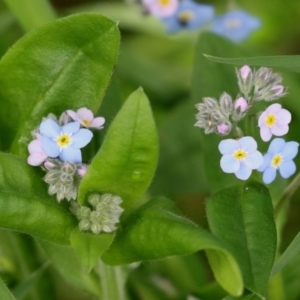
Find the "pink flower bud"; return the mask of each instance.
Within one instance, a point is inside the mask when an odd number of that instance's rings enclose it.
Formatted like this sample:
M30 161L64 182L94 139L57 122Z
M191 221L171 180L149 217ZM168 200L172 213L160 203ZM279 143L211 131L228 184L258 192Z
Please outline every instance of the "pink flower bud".
M284 90L284 86L280 85L275 85L270 89L273 90L276 92L275 95L276 96L281 96L279 95L283 94Z
M237 109L240 109L241 112L247 111L245 110L248 108L248 104L245 98L241 97L240 97L235 101L234 106L234 107L237 111Z
M84 176L87 170L87 166L86 165L82 165L77 171L78 175L80 175L82 178Z
M248 66L247 65L243 66L240 70L240 74L242 78L243 79L245 80L248 76L251 71L251 68Z
M225 124L226 123L221 123L221 124L217 126L217 130L220 135L225 135L229 132L230 128L229 125Z
M44 167L47 169L50 169L54 167L55 165L49 161L45 161L44 163Z

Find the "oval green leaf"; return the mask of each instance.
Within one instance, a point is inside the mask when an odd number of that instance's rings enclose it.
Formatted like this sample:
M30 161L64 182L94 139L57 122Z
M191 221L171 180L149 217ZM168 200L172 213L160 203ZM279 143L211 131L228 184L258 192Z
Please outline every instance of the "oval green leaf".
M71 233L77 225L76 219L62 204L58 204L55 197L50 197L47 193L47 186L42 180L42 172L39 170L30 166L21 158L10 154L0 153L0 227L10 229L28 234L49 241L60 244L70 244L70 237Z
M234 255L238 262L243 274L245 285L248 289L257 294L262 298L264 297L274 260L276 248L276 231L272 201L268 190L264 185L257 183L246 183L242 185L225 189L218 192L212 196L207 201L207 216L210 228L213 234L226 244Z
M103 144L101 148L90 164L87 171L80 184L79 191L78 201L82 204L86 203L86 197L88 193L109 193L120 196L123 200L122 206L126 209L133 205L145 191L151 182L157 164L158 154L158 140L154 121L148 99L141 88L131 94L113 121L108 131Z
M42 119L51 112L58 115L67 109L77 109L85 106L95 111L99 108L106 88L109 82L118 53L119 41L119 34L116 23L98 14L86 13L71 16L54 21L32 31L17 42L6 54L0 62L0 99L1 103L0 118L0 127L6 135L1 135L0 140L1 150L9 150L24 157L28 154L27 145L31 139L31 131L39 125Z
M158 198L150 201L128 217L122 224L122 230L117 234L115 239L109 249L104 252L102 259L105 263L113 265L127 264L134 262L156 259L176 255L181 255L190 254L201 250L205 250L216 279L223 288L232 295L239 296L243 290L243 283L242 276L236 261L229 251L211 234L180 215L172 202L164 198Z

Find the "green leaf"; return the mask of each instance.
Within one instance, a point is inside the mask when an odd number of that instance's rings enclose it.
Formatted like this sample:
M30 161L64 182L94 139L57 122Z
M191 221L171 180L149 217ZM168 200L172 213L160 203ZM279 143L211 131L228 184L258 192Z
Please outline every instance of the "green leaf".
M12 47L0 61L0 99L1 103L0 118L0 125L5 135L0 136L0 145L3 150L11 149L12 153L27 156L27 145L32 138L30 132L39 125L42 119L50 112L59 115L67 109L77 109L85 106L96 112L100 105L106 88L109 82L118 53L119 41L119 34L116 23L98 14L86 13L69 16L47 24L29 33Z
M142 89L139 89L131 94L112 123L108 131L103 144L101 148L90 164L87 171L80 184L79 191L78 201L82 204L86 203L86 197L88 193L109 193L117 195L121 197L123 201L122 206L126 209L133 205L145 191L152 180L157 163L158 153L158 141L156 129L151 110L148 100Z
M9 290L5 285L1 279L0 280L0 293L1 299L10 300L16 300Z
M69 244L70 235L77 224L75 217L71 215L68 209L61 204L58 204L55 197L50 197L47 193L46 183L42 182L42 172L36 168L30 166L21 158L10 154L0 153L0 227L14 230L29 234L55 243L64 244Z
M241 295L243 288L243 282L239 268L235 260L228 250L211 234L180 215L172 202L164 198L158 198L150 201L141 207L122 222L122 226L123 230L119 232L109 249L104 252L102 259L106 264L117 265L166 257L173 255L184 255L193 253L201 250L205 250L214 273L217 280L224 289L231 294L237 296Z
M195 60L192 81L192 96L194 105L202 101L203 97L212 97L218 100L223 91L229 93L235 100L238 90L236 76L234 68L230 66L214 63L206 59L203 55L203 53L211 53L220 56L224 56L228 54L238 56L244 53L238 46L220 37L208 33L200 36L196 48ZM226 187L235 185L239 182L233 174L224 174L220 167L220 163L221 155L218 149L218 145L223 138L213 133L206 135L202 129L197 127L190 130L198 130L202 145L202 149L204 156L203 163L205 170L207 181L212 191L216 191ZM193 112L197 113L196 108ZM196 119L194 119L194 123L196 123Z
M251 291L263 297L265 294L272 266L274 261L276 246L276 231L274 219L272 201L268 190L265 186L258 183L246 183L239 186L225 189L218 192L212 196L207 200L207 217L211 231L215 235L227 245L237 260L242 271L245 285Z
M272 269L271 276L272 277L278 272L286 265L299 253L300 249L300 233L297 234L297 235L285 251L280 257L273 267Z
M114 235L110 233L104 233L97 235L90 233L85 233L76 228L71 235L71 244L84 267L89 271L94 267L97 261L101 255L109 246L113 242Z
M273 67L278 67L282 68L296 72L300 72L300 55L277 56L273 56L251 57L246 57L228 58L215 56L204 54L206 58L212 61L221 63L241 66L246 65L256 66Z

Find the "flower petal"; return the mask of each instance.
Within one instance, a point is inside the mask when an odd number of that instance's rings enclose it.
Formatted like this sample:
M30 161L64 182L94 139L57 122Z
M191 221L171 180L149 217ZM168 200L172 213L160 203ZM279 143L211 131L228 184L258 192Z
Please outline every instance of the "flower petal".
M62 161L66 161L74 163L81 163L82 161L81 151L78 149L74 148L71 146L69 147L63 148L61 153L60 153L59 157Z
M260 128L264 123L267 115L267 112L265 111L259 116L258 123L258 124Z
M279 138L275 138L270 144L269 146L268 153L275 155L282 152L286 144L287 143L283 140L285 139Z
M94 118L91 123L91 126L89 127L96 128L100 128L98 129L102 128L102 127L105 122L105 118L101 117L96 117L98 118Z
M41 142L42 141L37 139L32 141L31 141L28 146L28 150L30 154L38 152L43 152Z
M80 128L80 123L78 122L71 122L66 124L61 128L63 133L66 134L71 135L77 133Z
M77 114L78 116L81 120L85 120L92 121L94 117L94 116L91 110L88 109L84 107L85 108L81 108L77 110Z
M77 114L77 113L71 110L68 110L66 111L69 116L75 121L79 121L80 119Z
M239 148L239 144L236 140L232 139L225 139L227 140L223 140L220 142L218 147L221 154L230 154L232 153Z
M222 169L225 173L233 173L237 171L240 167L240 163L238 160L234 159L232 155L230 154L226 154L222 156L220 163L220 165Z
M44 136L51 138L56 138L61 132L61 128L54 120L50 119L47 119L41 123L39 129L40 133Z
M247 167L251 169L256 169L262 165L264 161L264 159L262 155L259 151L255 151L253 152L248 154L244 162Z
M296 166L294 162L295 161L290 160L289 161L285 161L280 164L279 169L280 173L283 178L288 178L293 175L296 171Z
M248 152L254 152L257 148L257 144L253 137L247 136L240 138L238 141L240 145L240 148Z
M93 134L90 130L86 129L80 129L79 131L72 136L72 147L76 148L78 149L83 147L87 145L91 140L93 136Z
M263 158L264 161L263 161L262 165L259 166L257 170L260 172L264 172L267 167L270 167L273 156L272 154L268 153L264 155Z
M284 125L274 124L275 125L271 128L270 129L271 133L276 136L281 136L285 135L288 131L289 130L289 126L288 125Z
M34 152L36 153L32 153L27 159L27 163L30 165L34 166L38 166L42 164L47 158L48 156L42 152Z
M263 176L263 182L266 184L268 184L275 180L276 174L276 169L272 167L269 167L264 171Z
M286 125L290 123L291 121L291 114L288 110L284 109L282 109L277 113L276 118L276 123L279 125Z
M262 139L262 140L266 142L270 140L272 136L272 134L269 128L268 126L267 128L267 126L263 124L260 128L260 135Z
M42 136L41 142L43 152L46 154L50 157L55 158L59 156L60 151L59 147L56 142L52 139L45 136Z
M238 171L235 172L236 177L239 179L243 180L247 180L250 176L252 172L253 171L249 168L242 162L241 164L240 162L240 167Z
M280 111L282 107L279 103L277 103L270 105L266 110L267 114L271 113L278 114L276 113Z
M292 141L286 143L284 149L283 147L282 153L284 160L291 160L295 158L298 152L299 143Z

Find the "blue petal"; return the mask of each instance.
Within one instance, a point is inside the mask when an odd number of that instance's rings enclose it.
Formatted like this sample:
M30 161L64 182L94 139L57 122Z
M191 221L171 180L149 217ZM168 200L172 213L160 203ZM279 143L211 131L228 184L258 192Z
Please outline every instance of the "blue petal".
M78 131L80 127L80 123L78 122L72 122L65 124L62 128L62 132L69 135L73 134L77 132L78 132Z
M292 141L293 142L288 142L286 143L284 148L282 152L282 157L283 155L284 160L291 160L295 158L298 152L299 143Z
M263 176L263 180L265 184L268 184L275 180L276 174L276 169L272 167L269 167L264 171Z
M81 151L78 149L72 147L72 146L68 146L70 147L63 148L61 153L60 153L59 157L62 161L66 161L74 163L81 163L82 161Z
M231 154L236 150L239 148L239 144L236 140L232 139L225 139L227 140L223 140L220 142L218 147L221 154Z
M248 154L244 162L247 167L251 169L256 169L262 165L264 161L264 159L262 155L259 151L255 151L253 152Z
M254 152L257 148L257 144L253 137L247 136L239 139L238 142L240 144L240 148L248 152Z
M238 171L235 172L236 177L239 179L243 180L247 180L250 176L252 172L253 171L249 168L242 162L241 164L240 162L240 167Z
M240 163L238 160L234 159L232 155L230 154L226 154L222 156L220 163L220 165L222 169L225 173L233 173L237 171L240 167Z
M55 138L60 135L61 131L61 127L53 120L51 119L47 119L41 123L39 129L41 135L46 136L50 138Z
M270 153L274 155L275 155L282 152L282 150L283 150L286 143L285 143L284 139L280 138L275 138L271 143L268 150L268 153Z
M57 144L54 140L45 136L42 136L41 141L41 145L42 149L46 155L47 154L50 157L55 158L59 156L60 152L59 146Z
M81 148L87 145L91 140L93 136L93 134L90 130L86 129L80 129L77 133L72 136L72 147L77 148Z
M268 153L264 155L263 159L264 159L263 163L257 170L260 172L264 172L266 168L270 167L271 166L271 162L273 157L273 155Z
M295 163L291 160L289 161L285 161L280 164L279 169L280 173L283 178L288 178L296 172L296 167Z

